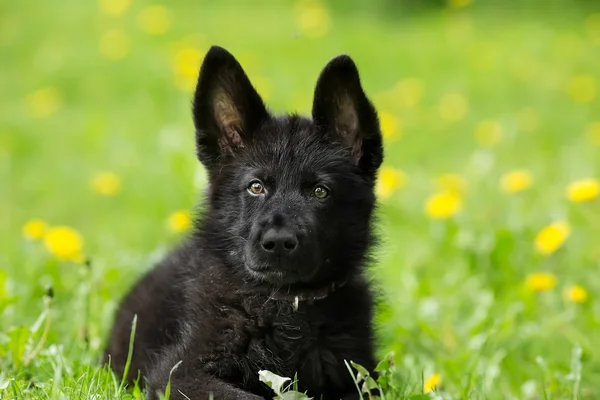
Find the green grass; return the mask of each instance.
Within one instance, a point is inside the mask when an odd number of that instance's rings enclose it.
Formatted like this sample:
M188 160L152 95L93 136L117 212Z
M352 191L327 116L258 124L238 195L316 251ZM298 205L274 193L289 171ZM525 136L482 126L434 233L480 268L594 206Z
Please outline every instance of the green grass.
M173 72L174 54L183 46L196 46L202 53L212 43L229 48L241 61L274 110L308 112L318 72L334 54L351 53L360 69L365 88L380 110L398 119L397 139L386 141L386 165L406 172L407 184L381 203L379 215L382 238L378 264L372 270L385 297L377 318L380 357L393 350L402 395L423 393L423 380L435 372L442 376L441 399L567 399L600 397L600 281L599 266L600 202L574 204L565 199L565 186L577 179L600 176L600 147L585 134L588 125L599 120L600 27L588 21L588 13L575 7L551 10L539 6L537 12L469 7L398 18L373 11L352 12L339 3L328 8L331 24L326 36L314 39L298 28L297 15L303 11L285 1L218 2L166 1L173 22L165 34L152 37L138 28L138 14L148 2L136 0L122 16L112 17L100 11L97 2L37 2L26 0L0 4L0 222L0 398L127 398L118 379L99 369L97 362L117 303L136 279L181 238L167 229L166 220L176 210L192 208L207 182L195 157L189 93L178 89ZM24 240L20 229L30 218L41 218L51 225L70 225L82 234L89 266L55 260L40 242ZM423 211L427 198L437 190L434 180L443 173L458 173L466 182L463 211L447 221L432 221ZM561 248L549 257L535 253L534 240L541 228L557 220L569 220L573 232ZM503 193L497 184L502 174L517 169L529 169L535 181L530 189L518 194ZM126 36L129 46L118 60L107 59L98 49L102 36L114 29ZM122 181L121 191L113 197L99 196L89 185L98 171L114 171ZM422 97L412 107L389 93L398 81L415 77L423 88ZM477 125L484 120L496 121L502 128L501 140L492 147L483 147L473 135ZM535 271L555 274L556 288L536 294L526 288L526 277ZM590 297L583 305L564 300L563 291L573 283L584 286ZM593 76L578 93L589 102L575 102L566 89L574 76ZM449 107L459 107L454 121L443 117L439 103L452 92L461 94ZM31 94L47 87L60 101L31 101ZM54 292L52 300L44 296L50 286Z

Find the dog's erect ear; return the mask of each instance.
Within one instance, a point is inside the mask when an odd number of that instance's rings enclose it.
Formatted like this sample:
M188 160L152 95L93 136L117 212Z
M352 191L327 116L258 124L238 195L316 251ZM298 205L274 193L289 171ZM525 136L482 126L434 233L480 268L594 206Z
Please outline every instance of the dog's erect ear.
M318 126L334 135L348 148L349 154L353 161L368 173L374 176L383 159L382 139L376 110L363 91L357 67L349 56L341 55L331 60L326 66L319 77L316 87L312 113L314 121Z
M226 50L217 46L212 46L206 55L201 67L193 102L193 115L196 132L196 141L198 156L201 162L209 169L215 166L220 158L234 155L237 150L243 147L245 142L253 133L269 116L268 112L261 98L250 82L238 61Z

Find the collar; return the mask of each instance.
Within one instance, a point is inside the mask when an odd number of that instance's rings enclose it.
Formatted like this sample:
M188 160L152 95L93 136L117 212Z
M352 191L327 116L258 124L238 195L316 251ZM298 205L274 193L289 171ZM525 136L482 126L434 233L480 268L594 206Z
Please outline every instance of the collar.
M286 292L285 288L280 288L270 293L269 297L271 300L286 301L291 302L295 312L298 310L300 302L306 302L310 305L314 304L314 301L322 300L326 298L331 294L345 285L346 281L334 282L326 286L315 289L299 290L293 290L288 287Z

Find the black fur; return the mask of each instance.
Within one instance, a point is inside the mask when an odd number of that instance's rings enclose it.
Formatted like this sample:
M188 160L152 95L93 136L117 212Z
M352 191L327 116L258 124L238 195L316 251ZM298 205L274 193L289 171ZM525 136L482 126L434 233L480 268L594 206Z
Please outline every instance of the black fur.
M119 375L124 371L133 315L138 314L132 365L127 379L134 380L140 372L146 379L150 399L157 399L157 391L164 391L172 368L182 361L172 374L171 398L207 399L212 391L215 399L256 399L273 397L272 391L258 380L258 371L265 369L283 376L298 377L300 389L323 399L359 398L343 360L354 360L369 369L374 369L372 320L373 296L362 273L369 260L369 251L374 242L372 223L375 204L374 187L377 170L383 159L382 140L377 115L362 89L356 66L348 56L338 56L328 63L319 78L315 92L313 120L295 115L271 116L233 55L216 46L207 53L201 69L193 105L198 157L209 173L208 199L197 221L194 235L141 280L121 305L104 358ZM294 304L297 295L300 303L296 311Z

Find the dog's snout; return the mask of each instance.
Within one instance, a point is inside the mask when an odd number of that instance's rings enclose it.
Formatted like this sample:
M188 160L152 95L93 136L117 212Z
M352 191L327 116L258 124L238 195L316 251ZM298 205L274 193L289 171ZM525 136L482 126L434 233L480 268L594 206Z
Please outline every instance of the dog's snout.
M288 229L282 228L278 229L272 228L266 231L263 236L261 242L261 247L265 252L272 253L282 256L290 255L299 247L298 236Z

